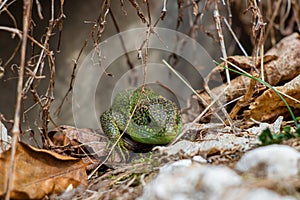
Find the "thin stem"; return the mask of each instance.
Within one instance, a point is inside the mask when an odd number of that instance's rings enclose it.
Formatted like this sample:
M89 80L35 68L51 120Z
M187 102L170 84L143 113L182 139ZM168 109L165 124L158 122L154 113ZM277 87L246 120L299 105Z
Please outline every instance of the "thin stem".
M13 186L14 172L14 167L15 169L14 163L17 145L19 139L20 133L20 115L22 96L22 91L24 74L25 62L26 51L27 39L28 27L29 29L31 14L32 0L24 0L23 3L23 33L22 37L21 54L20 62L19 77L17 88L17 96L15 113L14 118L14 122L12 130L13 138L12 140L11 153L8 171L6 192L5 200L9 200L10 198L10 192Z
M4 5L5 5L8 0L4 0L0 6L0 11Z
M24 38L23 35L24 35L23 32L15 28L6 27L4 26L0 26L0 30L2 30L10 32L15 33L22 39ZM48 52L46 53L50 55L53 53L51 52L47 49L40 43L34 39L34 38L27 34L26 33L26 37L32 41L34 43L41 48L45 50L45 52Z
M230 25L226 19L227 18L223 18L224 21L228 29L232 35L239 47L243 53L244 55L248 57L248 54L247 53L240 42L239 41L236 35L232 29Z
M218 3L216 1L215 6L215 8L213 13L214 17L215 24L218 35L221 48L222 54L225 59L226 60L227 57L226 49L224 40L224 36L223 36L221 23L219 11L218 7ZM230 76L229 71L230 70L226 69L225 68L227 83L230 84ZM225 63L226 68L228 67L227 60Z

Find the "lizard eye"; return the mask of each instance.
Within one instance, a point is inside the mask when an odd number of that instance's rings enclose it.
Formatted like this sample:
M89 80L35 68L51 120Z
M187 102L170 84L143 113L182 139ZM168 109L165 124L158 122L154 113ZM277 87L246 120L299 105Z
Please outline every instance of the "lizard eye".
M132 119L137 125L149 125L151 123L151 119L149 115L149 112L147 108L142 106L138 106L137 109L136 109Z

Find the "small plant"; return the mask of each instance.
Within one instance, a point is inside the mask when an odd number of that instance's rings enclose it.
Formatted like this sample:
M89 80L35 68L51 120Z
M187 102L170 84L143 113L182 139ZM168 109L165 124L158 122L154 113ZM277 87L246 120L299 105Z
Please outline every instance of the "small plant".
M293 138L300 138L300 127L296 127L296 129L294 133L293 134L292 130L290 126L286 126L282 129L284 130L278 134L272 133L269 128L265 129L259 136L259 140L263 146L273 144L278 144L282 142L283 140L287 140Z

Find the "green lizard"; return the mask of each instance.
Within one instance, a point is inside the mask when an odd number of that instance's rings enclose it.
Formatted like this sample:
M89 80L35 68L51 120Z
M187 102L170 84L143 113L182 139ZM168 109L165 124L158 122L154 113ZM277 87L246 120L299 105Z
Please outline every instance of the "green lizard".
M159 95L150 89L144 88L145 89L140 88L136 89L128 89L120 92L114 99L111 108L100 116L101 125L104 133L115 143L125 129L126 134L130 136L131 139L138 143L158 145L161 144L167 144L174 139L181 130L182 126L181 114L175 103ZM118 146L120 147L124 147L123 141L119 139ZM132 114L134 109L136 105L136 109L133 115ZM132 118L130 120L131 114Z

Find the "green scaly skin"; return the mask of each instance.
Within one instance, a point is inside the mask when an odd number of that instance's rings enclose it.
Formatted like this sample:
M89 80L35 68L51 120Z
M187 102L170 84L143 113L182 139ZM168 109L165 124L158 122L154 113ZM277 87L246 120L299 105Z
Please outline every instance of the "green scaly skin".
M180 112L175 103L157 94L150 89L144 88L143 93L141 88L137 89L130 89L122 91L115 97L111 108L100 116L101 125L104 132L115 143L126 127L132 113L137 104L137 107L133 116L126 130L126 132L134 141L145 144L152 144L156 145L167 144L174 139L181 130L182 126L182 122ZM123 141L119 139L118 147L124 147ZM141 93L140 102L138 100Z

